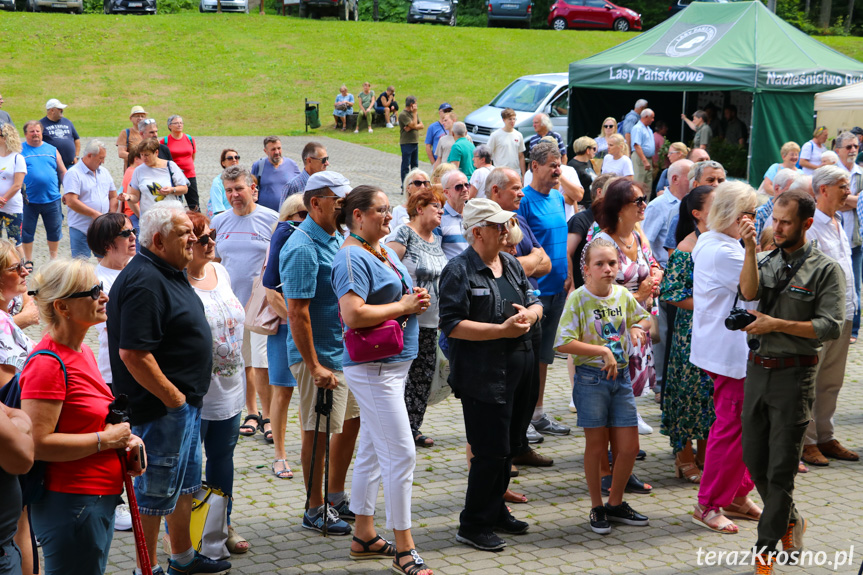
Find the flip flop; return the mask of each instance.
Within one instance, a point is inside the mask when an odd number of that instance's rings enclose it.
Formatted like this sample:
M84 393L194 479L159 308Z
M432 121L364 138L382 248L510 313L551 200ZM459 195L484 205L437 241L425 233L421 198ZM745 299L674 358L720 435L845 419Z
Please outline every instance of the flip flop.
M504 495L504 500L509 503L520 504L527 503L528 499L525 495L511 491L508 488Z
M275 476L280 479L291 479L294 475L286 460L284 459L277 459L272 463L271 468ZM277 463L281 463L284 464L284 469L279 471L275 469Z
M243 436L249 437L254 436L256 432L260 422L261 418L260 412L256 415L252 414L248 414L239 428L239 434ZM253 425L247 424L249 421L253 421L256 423Z

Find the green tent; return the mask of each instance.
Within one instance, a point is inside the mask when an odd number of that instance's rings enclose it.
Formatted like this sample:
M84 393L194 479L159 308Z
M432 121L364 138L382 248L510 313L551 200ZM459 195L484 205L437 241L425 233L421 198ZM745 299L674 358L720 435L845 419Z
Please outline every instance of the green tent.
M584 134L595 135L604 116L620 118L639 97L647 99L659 118L669 119L669 138L692 134L676 127L681 111L690 114L704 102L735 103L741 117L750 127L748 158L748 180L757 187L770 164L780 161L778 150L785 141L805 142L810 139L814 125L814 94L863 81L863 63L838 53L785 22L757 1L724 3L694 2L686 9L654 28L620 45L570 65L570 100L569 133L571 138Z

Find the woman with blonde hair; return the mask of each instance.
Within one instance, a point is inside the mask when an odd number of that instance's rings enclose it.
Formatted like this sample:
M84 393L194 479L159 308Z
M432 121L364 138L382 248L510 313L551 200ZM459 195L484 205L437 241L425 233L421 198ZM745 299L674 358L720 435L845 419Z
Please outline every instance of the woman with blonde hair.
M607 117L603 121L600 133L596 139L596 144L597 146L596 157L601 160L608 152L608 138L612 135L617 133L617 121L611 117Z
M775 192L773 188L773 181L780 170L786 169L797 171L797 160L800 156L800 146L795 142L785 142L779 150L779 155L782 159L782 162L770 166L764 174L764 180L761 184L761 189L768 193L767 195L772 197Z
M19 134L13 124L7 123L0 125L0 233L5 227L7 238L14 241L19 253L23 256L21 229L23 214L23 201L21 191L27 171L26 162L21 152L22 148Z
M657 192L664 189L668 186L668 167L678 160L687 158L690 150L683 142L675 142L670 144L667 156L665 169L662 172L658 179L656 188Z
M613 134L608 139L608 154L604 157L601 172L603 174L610 173L632 181L634 173L632 162L627 152L627 146L624 137L619 134Z
M438 192L443 193L442 179L445 174L451 171L458 170L458 169L455 165L448 162L443 162L435 167L431 176L431 185L432 189Z
M22 408L31 419L36 459L47 462L44 479L44 494L31 505L32 526L44 554L46 572L51 574L104 573L113 535L115 509L123 489L123 468L117 454L136 454L142 440L131 433L129 423L109 424L105 421L114 397L101 375L95 356L84 340L90 327L105 321L108 297L103 291L93 266L83 259L51 261L33 275L31 286L41 319L47 330L40 343L36 345L20 376ZM141 475L140 460L130 460L129 475Z

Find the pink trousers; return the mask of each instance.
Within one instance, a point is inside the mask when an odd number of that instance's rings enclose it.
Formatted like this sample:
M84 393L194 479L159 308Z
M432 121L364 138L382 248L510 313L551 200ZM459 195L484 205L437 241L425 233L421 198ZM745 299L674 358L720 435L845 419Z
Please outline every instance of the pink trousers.
M709 432L703 470L699 488L698 501L707 511L730 505L735 497L743 497L749 494L753 488L754 484L743 461L741 440L742 428L741 416L744 394L744 379L735 379L717 374L709 373L714 381L714 405L716 418Z

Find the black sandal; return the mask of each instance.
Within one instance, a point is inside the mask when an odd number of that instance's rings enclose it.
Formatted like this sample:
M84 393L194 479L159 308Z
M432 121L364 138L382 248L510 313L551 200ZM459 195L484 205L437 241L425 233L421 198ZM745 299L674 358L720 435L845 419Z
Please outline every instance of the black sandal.
M431 438L424 435L419 431L414 438L415 445L419 447L434 447L434 440Z
M256 431L261 420L261 416L260 412L256 415L252 414L248 414L245 418L242 425L239 428L239 434L243 436L250 437L255 435ZM253 421L256 423L253 425L249 425L248 422Z
M363 541L354 536L352 540L363 547L363 551L350 550L351 559L356 560L391 558L396 556L396 549L392 543L384 539L378 534L374 538L368 541ZM378 550L373 550L369 547L379 541L383 541L384 544Z
M272 430L265 430L264 425L271 423L269 418L260 418L257 429L263 433L265 439L268 443L272 444L274 443Z
M391 568L393 572L408 575L416 575L426 570L431 570L419 555L415 548L405 552L395 554L395 558ZM400 564L399 559L406 556L410 556L414 559L403 565Z

